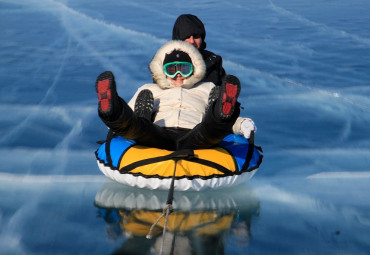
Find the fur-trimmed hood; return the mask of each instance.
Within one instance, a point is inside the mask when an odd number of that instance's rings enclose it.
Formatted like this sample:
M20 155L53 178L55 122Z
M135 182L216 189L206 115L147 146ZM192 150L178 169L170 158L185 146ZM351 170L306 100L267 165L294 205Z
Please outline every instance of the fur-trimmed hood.
M199 52L197 48L190 44L186 42L177 40L173 40L166 43L157 51L152 60L149 66L153 78L157 85L163 89L176 87L167 79L163 69L163 62L166 54L170 53L174 50L180 50L188 54L193 64L194 69L193 74L184 80L183 88L190 88L203 79L206 71L206 67L202 56Z

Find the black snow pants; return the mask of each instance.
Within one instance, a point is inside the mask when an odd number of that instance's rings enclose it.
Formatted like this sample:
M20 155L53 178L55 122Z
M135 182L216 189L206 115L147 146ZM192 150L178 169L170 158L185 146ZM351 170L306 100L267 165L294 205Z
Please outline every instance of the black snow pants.
M117 120L112 121L106 120L101 116L100 116L104 123L116 134L128 139L136 140L137 144L146 146L160 148L169 150L192 149L207 149L221 142L223 138L232 132L232 127L240 113L239 102L235 107L234 113L229 120L225 121L217 120L214 115L214 110L215 101L208 109L202 121L192 129L188 129L167 127L161 127L144 118L137 116L122 98L122 111Z

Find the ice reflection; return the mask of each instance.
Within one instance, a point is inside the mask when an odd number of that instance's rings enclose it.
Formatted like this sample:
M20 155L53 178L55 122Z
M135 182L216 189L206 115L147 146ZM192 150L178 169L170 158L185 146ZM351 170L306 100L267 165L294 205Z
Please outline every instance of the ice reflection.
M98 210L98 216L103 218L107 222L106 232L107 238L115 240L123 238L121 246L114 252L118 254L223 254L225 249L225 243L231 241L239 250L247 247L252 236L251 229L252 219L259 216L259 201L252 189L243 187L243 195L238 189L207 192L175 192L172 212L168 217L165 235L163 233L165 218L160 220L153 230L153 238L147 240L146 236L154 222L160 217L167 199L167 192L131 188L115 183L110 182L103 185L95 198L95 205Z

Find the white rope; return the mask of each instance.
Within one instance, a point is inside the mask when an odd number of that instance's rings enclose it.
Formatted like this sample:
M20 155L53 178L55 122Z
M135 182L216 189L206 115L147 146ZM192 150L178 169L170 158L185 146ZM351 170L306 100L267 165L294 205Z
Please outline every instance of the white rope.
M163 210L162 214L159 217L152 225L150 229L148 234L146 236L147 239L151 239L152 237L152 233L154 228L165 215L165 223L163 232L163 236L165 233L168 220L168 216L171 210L172 210L172 206L171 204L167 204Z

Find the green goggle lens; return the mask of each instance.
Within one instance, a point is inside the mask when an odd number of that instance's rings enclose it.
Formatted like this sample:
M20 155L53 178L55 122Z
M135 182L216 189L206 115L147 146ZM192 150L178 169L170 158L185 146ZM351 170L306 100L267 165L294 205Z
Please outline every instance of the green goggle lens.
M193 67L192 63L188 62L171 62L164 65L164 71L165 75L171 78L174 78L178 73L185 77L185 78L190 76L193 72Z

